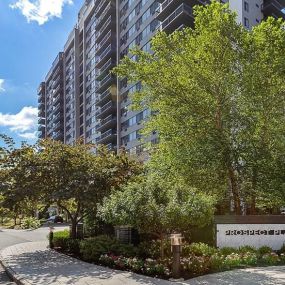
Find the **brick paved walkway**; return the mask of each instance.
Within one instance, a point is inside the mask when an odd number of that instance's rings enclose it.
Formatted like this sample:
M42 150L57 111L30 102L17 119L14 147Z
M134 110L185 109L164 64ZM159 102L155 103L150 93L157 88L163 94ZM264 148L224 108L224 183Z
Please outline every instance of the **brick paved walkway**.
M23 282L18 284L33 285L62 285L66 284L71 285L164 285L256 285L285 285L285 267L272 267L237 270L208 275L185 281L176 283L152 278L128 272L124 272L110 269L103 267L89 264L48 249L46 242L30 242L16 245L5 249L0 253L0 258L11 274Z

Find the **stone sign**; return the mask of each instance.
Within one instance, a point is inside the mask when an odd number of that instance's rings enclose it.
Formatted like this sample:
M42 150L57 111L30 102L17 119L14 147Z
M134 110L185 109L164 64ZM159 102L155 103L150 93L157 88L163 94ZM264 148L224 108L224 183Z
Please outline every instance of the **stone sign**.
M285 224L216 224L216 243L218 248L225 247L233 247L237 248L241 246L247 245L252 246L258 248L262 246L268 246L275 250L279 250L285 242Z

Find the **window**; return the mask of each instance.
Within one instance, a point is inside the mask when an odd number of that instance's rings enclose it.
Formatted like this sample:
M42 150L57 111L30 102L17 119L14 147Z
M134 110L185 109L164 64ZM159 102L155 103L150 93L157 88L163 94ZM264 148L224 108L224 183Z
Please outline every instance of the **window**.
M249 6L248 2L244 1L244 10L247 12L249 12Z
M249 19L245 17L244 18L244 26L247 28L249 28Z

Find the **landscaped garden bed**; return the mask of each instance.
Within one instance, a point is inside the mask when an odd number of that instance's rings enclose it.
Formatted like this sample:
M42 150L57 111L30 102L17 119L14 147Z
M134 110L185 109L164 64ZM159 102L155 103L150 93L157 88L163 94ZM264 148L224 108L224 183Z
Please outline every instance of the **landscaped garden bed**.
M63 253L71 255L84 261L116 269L131 271L137 273L159 278L168 279L172 276L171 267L172 269L172 259L170 247L170 243L166 242L164 246L164 258L161 257L160 246L160 241L153 241L143 242L136 246L121 244L114 238L106 236L99 236L82 240L69 239L69 231L55 232L53 241L55 249ZM277 253L270 248L265 246L258 249L249 246L245 246L238 249L228 247L219 249L215 248L203 243L193 243L191 244L184 244L181 255L181 274L183 278L187 279L206 274L240 268L275 265L285 265L285 247L281 248Z

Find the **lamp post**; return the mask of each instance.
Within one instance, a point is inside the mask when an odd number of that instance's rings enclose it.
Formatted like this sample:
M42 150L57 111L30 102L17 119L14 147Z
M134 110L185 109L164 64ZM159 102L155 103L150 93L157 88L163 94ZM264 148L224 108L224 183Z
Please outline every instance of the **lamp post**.
M171 234L170 238L171 240L171 250L173 254L173 261L172 268L173 278L175 279L179 279L180 277L181 272L180 271L180 257L182 246L182 240L183 238L181 234Z

